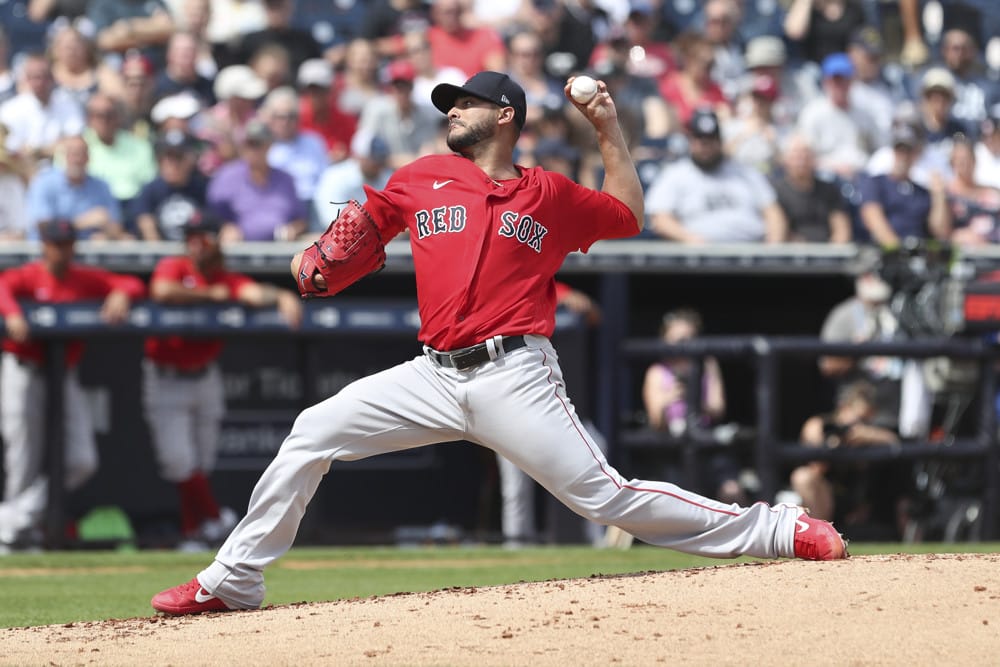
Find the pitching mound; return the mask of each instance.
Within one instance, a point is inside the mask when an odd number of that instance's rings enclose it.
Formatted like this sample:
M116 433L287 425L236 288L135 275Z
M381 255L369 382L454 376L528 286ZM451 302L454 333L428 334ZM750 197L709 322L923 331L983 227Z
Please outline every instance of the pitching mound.
M787 561L722 566L691 570L544 582L274 607L258 611L175 618L153 617L0 631L0 664L33 665L420 665L539 665L566 666L622 664L719 665L976 665L995 664L1000 651L1000 555L994 554L871 556L830 563Z

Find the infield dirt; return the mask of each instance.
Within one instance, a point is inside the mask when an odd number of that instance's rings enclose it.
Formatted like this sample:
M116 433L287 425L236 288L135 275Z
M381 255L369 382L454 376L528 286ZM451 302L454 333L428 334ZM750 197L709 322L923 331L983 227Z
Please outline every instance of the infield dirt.
M827 563L788 561L722 565L708 568L478 588L465 588L322 603L295 604L252 611L178 618L151 617L0 630L0 665L447 665L483 667L493 665L706 665L995 665L1000 655L1000 553L868 556Z

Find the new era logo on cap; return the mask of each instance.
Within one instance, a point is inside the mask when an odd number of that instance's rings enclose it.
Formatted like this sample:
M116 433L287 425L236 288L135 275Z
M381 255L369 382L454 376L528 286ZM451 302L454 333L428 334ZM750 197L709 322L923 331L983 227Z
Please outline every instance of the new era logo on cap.
M499 106L513 108L515 121L519 127L523 127L526 116L526 104L524 90L506 74L490 71L483 71L474 75L461 87L450 84L439 84L433 89L431 97L433 105L443 113L447 114L452 109L457 98L463 95L468 95L491 102Z

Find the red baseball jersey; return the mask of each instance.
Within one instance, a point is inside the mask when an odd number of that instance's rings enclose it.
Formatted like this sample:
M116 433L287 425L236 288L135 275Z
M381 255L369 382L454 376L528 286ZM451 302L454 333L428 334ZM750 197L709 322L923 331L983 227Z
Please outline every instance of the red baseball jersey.
M146 357L160 364L188 370L202 368L216 359L221 352L224 341L220 339L200 338L187 338L179 336L148 337L144 347ZM229 288L231 297L235 300L239 292L244 286L253 282L248 276L223 269L206 276L202 274L187 256L173 256L161 259L157 264L151 278L151 283L160 280L178 283L189 288L223 284Z
M457 155L430 155L397 170L382 192L365 187L368 198L365 207L382 226L386 239L408 228L414 261L421 326L418 339L438 350L451 350L475 344L495 335L536 334L550 336L554 330L556 295L554 276L570 252L587 249L599 239L629 237L639 232L635 216L625 204L610 195L583 187L563 175L536 168L519 167L522 177L496 182L469 160Z
M125 292L132 301L146 297L145 284L137 277L116 274L101 268L71 264L63 278L58 278L48 271L44 263L39 260L5 271L0 277L0 315L7 316L23 313L17 299L23 299L43 303L65 303L103 300L111 292L117 290ZM3 350L13 353L23 359L41 364L44 360L44 348L41 342L30 340L20 343L4 338L2 345ZM82 340L68 341L66 353L66 365L72 367L79 362L83 349Z

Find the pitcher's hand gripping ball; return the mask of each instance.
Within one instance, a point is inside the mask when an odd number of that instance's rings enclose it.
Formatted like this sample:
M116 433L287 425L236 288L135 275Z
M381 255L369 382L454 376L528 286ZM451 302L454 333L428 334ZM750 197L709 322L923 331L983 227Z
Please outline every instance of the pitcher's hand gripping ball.
M303 252L298 271L297 282L300 293L304 298L333 296L366 275L384 267L386 258L383 241L380 236L378 227L366 209L356 201L352 199L315 243ZM326 290L319 290L313 279L317 272L325 280Z
M596 94L598 90L597 82L592 78L586 75L582 75L574 78L570 88L570 95L578 104L587 104Z

